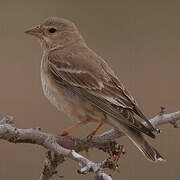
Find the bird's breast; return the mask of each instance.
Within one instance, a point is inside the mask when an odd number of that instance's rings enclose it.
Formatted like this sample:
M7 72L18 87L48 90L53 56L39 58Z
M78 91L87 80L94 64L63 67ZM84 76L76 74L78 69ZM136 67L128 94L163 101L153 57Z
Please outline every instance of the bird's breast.
M81 121L89 118L100 121L103 117L104 119L104 113L101 112L94 107L87 101L72 92L71 89L68 89L62 85L58 84L57 83L50 73L48 73L48 69L44 68L43 64L41 64L41 78L42 86L44 94L50 102L53 105L60 111L62 111L66 113L70 119L72 119L76 121Z
M61 93L60 92L60 91L57 90L53 85L53 84L47 74L45 74L42 70L41 73L41 77L42 87L44 94L50 102L53 105L59 110L61 110L61 106L59 101L59 97L56 96Z

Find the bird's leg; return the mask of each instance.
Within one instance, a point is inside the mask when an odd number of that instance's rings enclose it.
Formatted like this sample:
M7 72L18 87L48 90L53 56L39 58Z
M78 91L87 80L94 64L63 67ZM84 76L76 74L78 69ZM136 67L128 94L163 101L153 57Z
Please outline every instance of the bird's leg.
M67 136L69 133L70 132L75 129L76 129L89 123L91 121L87 119L87 120L82 121L65 130L59 135L63 136Z
M89 139L91 139L97 132L102 126L103 124L102 120L97 126L95 129L96 130L94 130L86 137Z

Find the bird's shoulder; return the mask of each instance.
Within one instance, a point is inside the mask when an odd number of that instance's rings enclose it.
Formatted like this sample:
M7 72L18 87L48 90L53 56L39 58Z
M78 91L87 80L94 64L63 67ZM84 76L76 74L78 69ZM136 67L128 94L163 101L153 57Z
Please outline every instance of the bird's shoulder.
M52 72L57 74L57 75L75 86L84 88L93 89L100 89L102 84L104 80L103 70L99 63L100 62L96 59L98 58L95 53L90 51L86 46L82 45L78 45L78 46L74 45L69 47L63 48L57 48L50 51L49 52L47 58L48 58L49 68Z
M62 69L63 68L68 69L72 69L72 71L76 71L80 73L80 71L82 72L86 72L95 76L99 76L99 78L102 77L103 73L104 73L103 69L101 65L101 61L99 56L93 51L83 44L75 44L75 45L64 48L57 48L50 51L49 50L48 56L49 62L54 64L58 67Z

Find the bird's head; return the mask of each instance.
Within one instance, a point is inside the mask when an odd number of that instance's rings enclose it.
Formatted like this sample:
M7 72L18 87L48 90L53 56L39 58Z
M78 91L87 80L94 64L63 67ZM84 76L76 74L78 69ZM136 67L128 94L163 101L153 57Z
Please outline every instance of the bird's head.
M43 48L46 49L54 48L60 45L64 46L70 43L73 43L73 41L77 41L78 39L82 39L82 38L78 30L74 24L74 23L66 19L54 17L50 17L46 19L41 23L42 24L33 27L24 32L31 35L32 35L36 37L40 40L41 43Z

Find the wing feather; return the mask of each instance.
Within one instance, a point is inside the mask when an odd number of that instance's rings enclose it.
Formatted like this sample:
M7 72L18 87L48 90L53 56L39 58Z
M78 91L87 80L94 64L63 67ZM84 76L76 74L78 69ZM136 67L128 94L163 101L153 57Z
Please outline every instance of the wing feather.
M102 68L97 73L97 77L96 74L92 73L85 68L83 69L75 67L73 63L68 61L64 61L59 57L53 58L49 56L49 69L51 73L55 78L57 83L64 84L77 94L81 96L87 100L92 104L108 114L110 116L116 119L122 123L137 130L146 134L154 138L154 134L146 127L141 123L135 119L132 112L135 105L135 101L133 98L120 82L113 76L108 74L103 69L103 72L106 76L105 78L98 78L98 73L101 72L102 74Z

